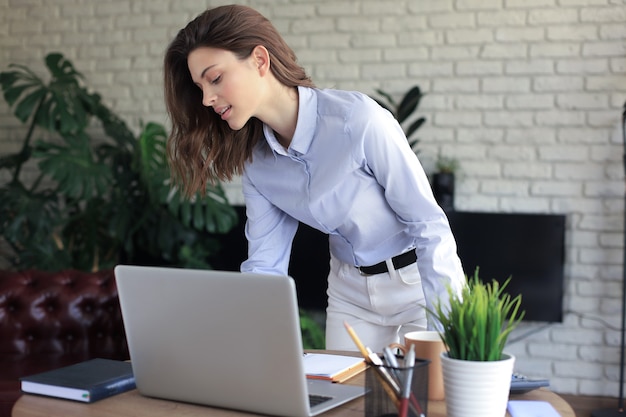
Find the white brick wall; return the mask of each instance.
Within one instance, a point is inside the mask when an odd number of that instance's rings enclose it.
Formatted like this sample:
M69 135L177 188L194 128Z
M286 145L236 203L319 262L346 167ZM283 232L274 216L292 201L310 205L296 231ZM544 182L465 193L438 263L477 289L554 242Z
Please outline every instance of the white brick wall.
M532 376L549 377L556 392L617 396L618 388L619 337L623 239L624 189L620 116L626 97L626 3L622 0L357 0L249 0L240 2L257 8L275 23L319 86L355 89L372 94L377 87L398 95L417 83L427 93L420 110L429 120L420 132L422 161L430 171L437 151L459 158L463 165L457 189L457 209L485 211L567 213L567 231L565 321L561 324L525 323L515 336L525 336L508 348L517 356L517 370ZM0 68L19 62L41 72L45 54L55 50L66 54L112 107L137 129L140 120L166 123L161 88L162 53L174 33L203 8L228 1L166 0L0 0ZM24 131L2 101L0 105L0 154L16 150ZM238 181L228 185L232 202L241 203L240 185Z

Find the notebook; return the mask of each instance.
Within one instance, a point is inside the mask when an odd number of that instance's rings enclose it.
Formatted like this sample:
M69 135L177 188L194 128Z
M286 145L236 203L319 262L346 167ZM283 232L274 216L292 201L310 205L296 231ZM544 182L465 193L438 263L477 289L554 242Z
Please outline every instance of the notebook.
M305 417L319 414L363 395L365 388L305 378L295 283L291 277L231 272L118 265L115 272L122 314L137 388L142 395L211 406L279 416ZM317 405L309 405L309 396L330 398Z

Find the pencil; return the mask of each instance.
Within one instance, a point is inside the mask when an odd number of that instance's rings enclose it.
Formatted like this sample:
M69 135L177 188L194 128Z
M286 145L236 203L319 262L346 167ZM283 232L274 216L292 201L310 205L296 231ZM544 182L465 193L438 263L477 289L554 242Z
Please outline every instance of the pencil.
M372 365L375 370L377 377L383 388L396 407L399 407L400 403L400 399L399 398L400 392L399 388L391 378L383 373L384 368L382 366L382 362L378 356L370 350L364 346L354 330L346 321L344 325L355 344L368 364Z
M366 360L370 365L375 365L377 369L388 382L391 386L395 392L396 396L399 396L401 393L401 388L400 386L389 372L387 368L385 368L383 363L379 356L370 349L363 344L352 327L347 323L347 322L343 322L348 332Z
M395 380L383 363L379 356L364 345L352 327L348 323L344 321L344 326L355 344L367 363L375 369L376 375L383 388L396 407L400 410L401 405L402 390L399 384ZM425 416L424 415L419 404L411 392L409 402L406 407L409 407L421 417Z
M356 334L354 330L348 323L344 321L344 325L348 333L361 353L368 362L369 360L369 353L367 349Z

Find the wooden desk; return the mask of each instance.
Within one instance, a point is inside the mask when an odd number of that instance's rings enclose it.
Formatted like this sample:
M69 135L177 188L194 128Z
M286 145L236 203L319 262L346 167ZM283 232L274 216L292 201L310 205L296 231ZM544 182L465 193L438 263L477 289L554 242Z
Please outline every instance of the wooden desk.
M145 397L135 390L90 404L86 404L31 395L23 395L14 406L11 417L72 417L76 416L87 417L170 417L174 416L203 417L251 416L252 414L156 399ZM523 395L512 397L512 399L539 400L550 402L562 417L575 417L574 411L567 402L553 392L542 388ZM324 414L329 417L364 417L364 398L353 401ZM428 417L445 417L445 403L441 401L431 402L428 406Z
M143 396L136 390L128 392L89 404L26 394L19 398L12 411L12 417L143 417L169 417L173 416L200 417L250 416L254 414L153 398ZM541 388L522 395L511 396L511 399L547 401L552 404L562 417L575 417L575 413L569 404L556 394L545 388ZM326 417L363 417L365 402L363 396L335 409L323 414ZM429 401L427 412L428 417L446 417L445 401ZM347 382L354 385L365 385L365 373L361 373ZM354 352L335 352L321 351L326 353L357 354Z
M151 398L140 395L137 390L135 390L90 404L86 404L31 395L23 395L14 406L11 417L72 417L76 416L87 417L143 417L169 417L173 416L204 417L250 416L252 414ZM542 388L522 395L511 396L511 399L530 400L540 400L550 402L562 417L575 417L575 413L568 403L556 394L546 389ZM329 417L364 417L364 399L360 398L337 408L324 414ZM445 417L445 403L441 401L432 401L428 403L427 417ZM363 383L363 376L352 378L351 383Z

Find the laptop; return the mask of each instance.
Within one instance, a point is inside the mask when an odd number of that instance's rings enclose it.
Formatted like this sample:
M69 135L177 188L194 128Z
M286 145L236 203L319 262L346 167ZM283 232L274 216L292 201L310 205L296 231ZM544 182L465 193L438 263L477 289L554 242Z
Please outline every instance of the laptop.
M276 416L305 417L316 415L363 395L365 388L306 378L303 363L303 354L295 282L289 277L233 272L119 265L114 269L124 324L137 388L142 395L153 397ZM326 400L311 406L309 397Z

